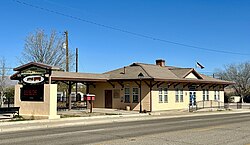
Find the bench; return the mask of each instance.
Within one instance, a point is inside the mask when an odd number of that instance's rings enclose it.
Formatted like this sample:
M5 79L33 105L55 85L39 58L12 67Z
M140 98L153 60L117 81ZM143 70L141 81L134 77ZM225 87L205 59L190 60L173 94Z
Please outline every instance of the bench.
M0 114L9 114L9 113L13 114L13 117L16 113L19 117L19 111L20 107L3 107L1 108L0 109Z

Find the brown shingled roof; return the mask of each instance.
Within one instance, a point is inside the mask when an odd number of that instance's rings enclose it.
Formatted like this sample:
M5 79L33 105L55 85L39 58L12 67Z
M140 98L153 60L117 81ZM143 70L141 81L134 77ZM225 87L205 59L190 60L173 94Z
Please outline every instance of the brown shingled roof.
M56 71L52 71L51 78L54 81L58 81L62 80L67 81L79 81L77 82L84 81L89 81L106 82L108 80L109 76L108 74L102 74L86 73L82 73L70 72Z
M192 68L181 68L166 66L162 66L150 64L136 63L134 63L128 66L104 73L104 74L108 74L110 75L109 80L119 80L138 79L138 75L139 73L143 73L144 77L143 79L151 79L155 81L161 81L178 82L199 83L204 83L225 84L233 84L233 82L226 81L217 79L202 75L197 72ZM185 78L189 73L194 73L194 75L196 75L198 79ZM125 67L125 72L124 70Z
M46 64L37 62L32 62L25 64L13 69L15 71L19 71L31 66L35 66L46 69L57 70L63 70L63 69L59 67Z

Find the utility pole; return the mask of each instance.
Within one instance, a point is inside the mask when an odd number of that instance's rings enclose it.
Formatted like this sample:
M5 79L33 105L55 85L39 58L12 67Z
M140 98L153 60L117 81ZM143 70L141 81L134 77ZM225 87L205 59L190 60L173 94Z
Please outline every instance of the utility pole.
M78 48L76 48L76 72L78 72ZM77 97L78 89L78 82L76 82L76 95Z
M65 38L66 52L66 72L69 72L69 56L68 41L68 31L63 32L65 33L65 36L66 40ZM71 88L72 86L70 81L69 80L68 89L68 94L67 92L68 96L68 109L71 110L71 101L72 103L71 98Z
M65 33L66 38L65 42L66 48L66 72L69 72L69 55L68 42L68 31L63 32Z
M78 48L76 48L76 72L78 72Z

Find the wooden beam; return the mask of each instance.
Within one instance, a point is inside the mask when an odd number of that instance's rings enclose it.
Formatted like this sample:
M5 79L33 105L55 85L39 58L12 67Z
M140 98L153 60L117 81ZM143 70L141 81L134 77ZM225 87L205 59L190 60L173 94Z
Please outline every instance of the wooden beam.
M201 84L201 89L202 89L208 84L203 84L202 86Z
M154 83L153 82L152 87L158 84L159 83L161 82L158 81Z
M139 88L140 86L140 82L139 84L136 80L135 82L138 86Z
M158 88L165 82L161 82L157 84L157 88Z
M112 82L108 81L109 84L114 88L115 88L115 86Z
M188 84L183 85L183 89L184 88L190 85L190 83L186 83Z
M151 86L152 84L151 80L149 84L147 81L143 81L148 87L153 87Z
M213 87L214 85L213 84L208 87L209 89Z
M178 83L174 85L174 89L175 88L181 83Z
M196 85L196 89L200 87L202 85L197 84L199 85Z
M176 83L169 83L168 86L168 88L175 84Z
M124 86L123 82L119 81L118 80L118 84L123 88L124 88Z
M216 86L217 88L218 84L217 84L213 86L213 88L214 90Z

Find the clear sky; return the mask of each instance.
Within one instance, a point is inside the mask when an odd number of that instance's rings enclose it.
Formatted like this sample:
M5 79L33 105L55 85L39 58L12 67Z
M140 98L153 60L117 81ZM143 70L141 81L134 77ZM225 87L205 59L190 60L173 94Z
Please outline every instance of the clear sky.
M167 65L183 67L195 67L196 60L206 67L205 69L197 71L211 73L217 68L221 68L227 64L249 61L250 55L250 0L161 0L17 0L1 0L0 3L1 32L0 39L1 44L0 49L1 50L0 57L5 57L10 67L15 67L19 65L17 57L20 57L24 44L24 39L28 34L34 32L37 28L44 29L47 33L52 30L56 30L62 35L66 29L69 33L69 45L70 49L79 48L79 71L100 73L128 65L134 62L150 63L154 64L156 59L165 59ZM157 40L147 38L133 35L82 21L85 20L150 37L157 38ZM24 2L33 6L37 6L80 19L78 20L53 13L26 5L19 3ZM168 43L168 41L199 47L195 48ZM239 54L221 53L215 51L225 51ZM207 51L203 49L214 50L214 51ZM160 39L165 41L158 41Z

